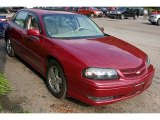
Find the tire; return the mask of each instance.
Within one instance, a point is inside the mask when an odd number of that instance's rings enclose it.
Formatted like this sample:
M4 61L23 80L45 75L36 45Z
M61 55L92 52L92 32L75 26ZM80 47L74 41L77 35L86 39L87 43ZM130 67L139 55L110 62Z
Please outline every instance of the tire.
M125 18L123 13L122 15L121 13L120 18L122 20Z
M94 13L91 13L90 16L91 17L93 18L94 17Z
M160 17L157 22L157 26L158 24L160 27Z
M138 18L138 15L136 14L134 14L133 19L137 20L136 19Z
M11 43L11 40L8 38L6 41L6 49L8 56L13 57L15 56L15 53Z
M50 60L47 66L46 81L47 79L46 83L47 81L47 86L52 95L56 97L57 98L62 99L66 97L66 94L67 88L65 76L62 68L59 63L55 60Z

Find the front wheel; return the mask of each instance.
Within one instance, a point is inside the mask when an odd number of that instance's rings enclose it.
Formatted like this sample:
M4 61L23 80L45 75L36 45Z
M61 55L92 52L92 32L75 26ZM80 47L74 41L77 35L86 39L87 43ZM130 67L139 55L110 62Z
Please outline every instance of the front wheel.
M138 17L138 15L134 14L133 19L135 19L135 21Z
M46 76L47 82L47 86L49 90L52 94L54 96L57 98L62 99L66 97L66 95L67 87L65 78L64 73L60 65L57 61L53 60L49 61L49 62L47 66L47 72Z
M122 20L125 18L123 13L122 15L121 13L120 18Z
M92 19L94 17L94 13L91 13L90 17L91 15Z
M8 39L6 41L6 49L8 56L13 57L15 56L14 50L12 46L11 41L12 40Z

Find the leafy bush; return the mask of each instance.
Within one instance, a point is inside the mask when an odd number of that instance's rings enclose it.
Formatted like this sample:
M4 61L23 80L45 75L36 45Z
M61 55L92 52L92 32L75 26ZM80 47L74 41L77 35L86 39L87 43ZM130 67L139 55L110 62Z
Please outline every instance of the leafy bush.
M0 95L5 95L10 91L10 87L9 83L5 77L5 76L0 73Z

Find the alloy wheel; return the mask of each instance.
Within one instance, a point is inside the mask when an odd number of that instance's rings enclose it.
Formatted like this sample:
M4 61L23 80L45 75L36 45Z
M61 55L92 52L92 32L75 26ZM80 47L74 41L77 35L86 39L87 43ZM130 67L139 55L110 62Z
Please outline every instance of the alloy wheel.
M11 42L10 39L6 41L8 42L6 43L7 45L6 44L7 49L7 53L10 54L11 54L12 50Z
M59 70L56 66L51 66L49 69L48 76L49 84L51 88L54 92L55 93L59 93L62 89L62 76Z

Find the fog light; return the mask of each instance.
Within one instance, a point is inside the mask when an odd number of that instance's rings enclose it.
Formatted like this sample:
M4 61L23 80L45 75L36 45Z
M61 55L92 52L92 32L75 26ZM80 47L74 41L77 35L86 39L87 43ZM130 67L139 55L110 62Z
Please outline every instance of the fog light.
M109 101L113 99L113 96L105 97L98 97L90 96L86 96L90 99L98 102L101 101Z

